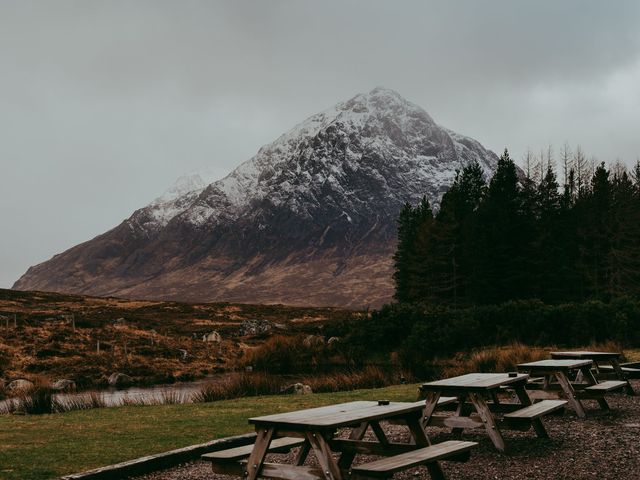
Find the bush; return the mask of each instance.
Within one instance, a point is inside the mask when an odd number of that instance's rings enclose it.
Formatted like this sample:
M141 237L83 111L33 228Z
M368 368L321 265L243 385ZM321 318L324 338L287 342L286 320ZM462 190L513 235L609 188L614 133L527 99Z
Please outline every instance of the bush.
M243 365L251 366L258 370L274 373L297 373L312 370L322 364L326 356L325 347L317 344L305 345L305 335L290 336L274 335L263 344L252 350L247 351L242 361Z
M38 382L30 389L19 393L15 399L15 411L20 413L29 414L50 414L58 411L58 404L55 399L55 392L48 383Z
M503 304L461 309L436 307L419 304L391 304L374 313L371 319L345 337L344 349L356 353L360 364L397 350L402 365L418 373L424 370L427 363L437 358L488 345L508 345L515 342L524 346L534 346L555 344L565 348L569 348L612 341L623 347L640 346L640 299L620 298L607 303L594 301L556 305L548 305L536 300L507 302Z
M251 396L268 395L280 393L283 386L283 381L280 377L258 372L259 373L232 375L221 382L205 384L200 391L194 394L192 398L192 402L207 402Z

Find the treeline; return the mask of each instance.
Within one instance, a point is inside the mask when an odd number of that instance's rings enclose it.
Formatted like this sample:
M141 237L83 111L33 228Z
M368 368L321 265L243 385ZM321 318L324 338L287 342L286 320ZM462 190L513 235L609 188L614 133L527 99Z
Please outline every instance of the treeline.
M448 357L458 352L489 345L504 345L514 342L530 345L555 345L560 348L583 347L590 344L611 341L627 346L640 346L640 300L624 297L605 302L594 300L584 302L549 305L537 300L510 301L503 304L461 308L420 304L390 304L373 313L365 328L360 324L351 324L341 348L353 358L363 362L379 359L384 362L390 352L397 352L397 357L402 366L418 374L424 374L430 359Z
M505 150L491 179L487 182L479 165L475 162L462 170L442 199L439 211L435 214L426 198L417 206L406 204L400 213L394 278L396 287L395 298L400 303L412 302L459 307L494 304L515 300L538 299L546 303L577 302L593 299L609 301L613 298L640 294L640 162L630 173L620 164L608 169L603 162L590 168L581 149L571 156L565 147L562 157L563 182L560 186L549 151L546 165L539 163L532 174L528 156L526 171L518 169Z

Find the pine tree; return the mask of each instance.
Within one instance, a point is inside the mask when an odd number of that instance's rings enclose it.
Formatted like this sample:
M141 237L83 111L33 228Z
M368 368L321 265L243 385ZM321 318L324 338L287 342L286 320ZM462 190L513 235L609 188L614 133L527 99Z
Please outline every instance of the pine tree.
M631 179L625 170L615 174L611 183L612 191L609 219L610 248L607 255L607 269L609 273L609 281L608 294L612 296L633 295L637 296L640 292L640 245L637 240L640 236L640 197Z
M394 264L395 298L398 302L404 303L409 301L410 279L410 274L409 270L415 233L414 218L414 213L412 205L407 202L404 205L399 214L397 232L397 244L396 251L393 258Z
M485 200L480 207L479 218L479 230L481 254L478 279L475 283L478 290L477 302L482 303L498 303L510 299L525 298L531 296L531 274L527 271L524 259L523 250L528 253L531 239L527 237L526 225L522 211L522 200L516 167L506 148L498 162L496 171L490 182Z

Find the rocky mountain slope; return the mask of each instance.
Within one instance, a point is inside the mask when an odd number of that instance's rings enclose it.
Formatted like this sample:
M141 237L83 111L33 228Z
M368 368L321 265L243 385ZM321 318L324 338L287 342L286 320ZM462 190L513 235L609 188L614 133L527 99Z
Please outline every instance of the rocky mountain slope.
M258 151L256 155L222 179L209 184L198 175L183 177L165 194L111 230L29 269L12 288L128 297L196 301L216 300L356 307L376 306L390 299L393 289L391 274L397 215L404 201L417 202L425 193L435 206L453 180L457 169L476 160L489 176L497 164L497 156L476 141L439 126L423 109L409 102L392 90L377 88L312 116Z

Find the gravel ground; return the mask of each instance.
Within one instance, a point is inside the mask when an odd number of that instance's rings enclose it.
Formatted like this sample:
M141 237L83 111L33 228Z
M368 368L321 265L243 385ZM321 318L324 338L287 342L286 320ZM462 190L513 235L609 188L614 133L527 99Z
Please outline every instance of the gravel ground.
M467 463L443 462L443 468L450 480L527 479L562 479L635 480L640 479L640 396L632 397L620 393L608 396L611 411L600 411L595 401L585 401L588 417L582 421L568 408L564 416L548 416L544 420L550 439L538 439L533 431L523 432L503 431L508 450L506 454L499 454L483 431L465 431L462 439L479 442L479 446L472 450L471 458ZM208 463L197 461L171 469L157 472L137 478L137 480L236 480L238 478L213 474ZM393 479L429 479L426 468L420 467L396 474ZM451 438L448 430L437 428L428 428L428 434L433 443L437 443ZM398 426L384 425L389 437L397 441L406 441L407 435L403 428ZM288 455L271 455L268 461L286 461L295 454L295 450ZM356 463L362 463L373 458L361 456L356 458ZM633 381L634 388L640 393L640 381ZM307 462L311 464L315 461L311 457Z

